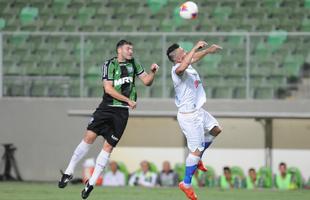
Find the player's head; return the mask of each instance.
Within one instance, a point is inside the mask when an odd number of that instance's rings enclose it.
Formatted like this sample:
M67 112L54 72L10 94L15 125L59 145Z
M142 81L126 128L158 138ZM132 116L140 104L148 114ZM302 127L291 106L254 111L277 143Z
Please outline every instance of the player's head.
M248 173L249 175L252 179L256 179L256 172L254 168L250 168Z
M226 167L223 168L224 174L224 176L228 179L232 178L231 177L231 169L230 168L226 166Z
M169 60L174 63L181 63L186 54L185 50L178 45L178 44L175 43L173 44L168 48L166 53L168 57Z
M162 171L167 173L167 172L171 171L171 169L170 162L168 161L164 161L163 164L163 170Z
M120 40L116 45L116 50L118 57L122 58L120 59L131 60L133 57L133 45L130 41L124 40Z
M285 174L286 172L287 166L286 168L286 163L282 162L279 164L279 170L281 174Z
M140 163L141 169L144 173L148 172L150 168L149 163L148 162L144 160L145 161L143 161Z
M118 170L118 166L116 162L114 161L112 161L109 163L110 169L112 172L116 172Z

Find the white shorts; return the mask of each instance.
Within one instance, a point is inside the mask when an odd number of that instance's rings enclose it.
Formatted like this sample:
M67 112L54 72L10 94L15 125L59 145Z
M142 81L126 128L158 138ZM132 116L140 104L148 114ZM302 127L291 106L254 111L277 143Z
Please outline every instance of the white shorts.
M212 115L202 108L200 108L200 109L191 113L182 113L178 112L177 117L180 127L187 140L187 145L190 151L193 152L197 150L202 151L204 150L205 136L210 130L216 126L220 126L218 122Z

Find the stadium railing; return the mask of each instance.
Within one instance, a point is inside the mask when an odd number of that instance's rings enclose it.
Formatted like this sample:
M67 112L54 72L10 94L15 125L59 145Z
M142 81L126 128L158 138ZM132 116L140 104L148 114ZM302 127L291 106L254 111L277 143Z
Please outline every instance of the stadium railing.
M173 97L173 88L170 78L170 64L165 53L168 46L175 42L180 43L185 49L189 50L197 40L206 40L210 45L216 43L223 46L223 51L215 55L210 55L196 65L204 82L207 86L207 96L211 98L260 99L287 98L291 97L306 98L310 95L307 89L298 90L299 85L304 82L309 90L310 85L309 81L301 81L304 77L304 65L310 63L310 56L308 48L310 41L310 32L293 32L278 31L274 32L203 32L196 33L190 32L54 32L0 32L0 96L38 96L61 97L95 97L102 96L98 86L100 82L101 66L106 59L115 56L115 45L118 40L124 38L132 41L135 46L135 58L144 65L146 70L153 61L161 66L158 79L152 88L141 87L141 83L137 82L141 97Z

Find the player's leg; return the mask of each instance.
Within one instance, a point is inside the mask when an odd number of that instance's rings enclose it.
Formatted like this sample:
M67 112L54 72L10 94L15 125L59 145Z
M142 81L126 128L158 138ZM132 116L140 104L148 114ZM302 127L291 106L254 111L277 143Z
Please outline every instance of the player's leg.
M204 145L204 149L201 155L202 158L204 151L205 153L205 150L209 148L209 147L213 142L216 137L222 132L222 129L218 126L214 126L211 130L206 133L205 138Z
M91 145L95 140L97 136L93 131L88 130L85 134L83 139L74 151L68 166L61 178L61 179L58 184L59 188L63 188L66 187L67 184L73 177L74 170L79 161L86 155L89 150Z
M85 188L82 191L81 195L83 199L87 198L95 185L98 178L107 164L111 153L118 143L121 138L126 127L129 113L128 114L128 109L119 108L107 108L104 114L106 118L105 122L102 124L101 129L100 135L102 135L105 139L102 150L100 152L97 158L94 171L92 175L86 184Z
M218 121L209 113L203 109L200 110L201 115L203 118L204 129L206 133L205 135L204 142L204 148L201 154L201 158L202 157L206 149L208 149L213 142L214 140L222 131L221 127L219 125ZM198 169L199 169L203 171L207 171L207 169L204 165L202 161L200 160L198 164Z
M179 184L179 188L185 193L188 198L193 200L198 199L191 185L192 178L197 168L198 163L200 159L200 155L204 148L203 144L204 138L204 132L202 120L199 116L197 112L189 114L184 114L178 113L178 121L181 128L187 140L187 145L190 152L186 158L185 169L185 176L183 181Z
M113 149L113 147L114 146L110 145L106 140L103 145L103 147L98 156L96 160L95 168L93 173L90 178L87 182L84 189L82 190L81 195L83 199L86 199L89 195L93 189L95 184L96 184L97 180L103 171L108 162L110 155Z

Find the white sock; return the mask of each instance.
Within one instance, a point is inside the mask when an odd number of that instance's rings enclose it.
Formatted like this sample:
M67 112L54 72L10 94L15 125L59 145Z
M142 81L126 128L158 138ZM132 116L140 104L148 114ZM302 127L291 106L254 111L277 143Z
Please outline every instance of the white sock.
M69 164L66 170L65 169L65 174L73 174L75 168L77 164L86 154L90 148L91 145L87 143L83 140L81 142L76 148L73 154Z
M106 165L109 159L110 153L106 152L107 151L102 150L98 156L96 160L96 163L94 171L90 179L89 180L89 184L91 185L95 185L98 178L102 172Z

